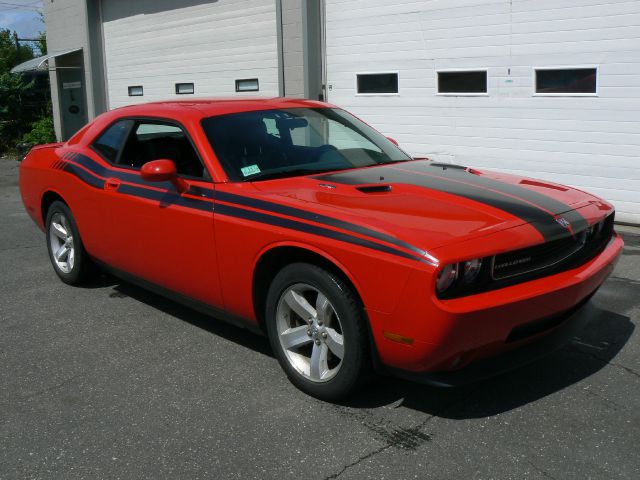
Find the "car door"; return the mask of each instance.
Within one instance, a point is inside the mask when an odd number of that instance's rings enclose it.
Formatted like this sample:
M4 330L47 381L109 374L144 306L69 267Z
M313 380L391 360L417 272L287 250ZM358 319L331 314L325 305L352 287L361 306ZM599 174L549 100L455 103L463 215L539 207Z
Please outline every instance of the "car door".
M210 305L222 306L216 256L213 216L213 183L184 127L173 121L150 119L124 119L128 132L114 157L112 145L103 145L100 136L91 147L113 166L105 175L102 207L104 226L102 230L108 239L109 249L103 256L110 266L141 279ZM188 189L180 194L171 182L150 182L142 179L140 169L147 161L168 159L174 162L179 176L188 183Z

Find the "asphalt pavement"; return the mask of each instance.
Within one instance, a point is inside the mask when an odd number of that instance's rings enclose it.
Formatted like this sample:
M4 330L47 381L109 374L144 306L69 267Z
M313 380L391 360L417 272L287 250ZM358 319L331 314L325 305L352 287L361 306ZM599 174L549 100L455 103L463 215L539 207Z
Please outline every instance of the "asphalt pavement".
M74 288L59 282L50 265L43 235L26 214L19 198L16 161L1 159L0 170L0 479L302 479L427 479L639 479L640 473L640 343L636 326L640 320L640 230L625 229L626 249L615 271L593 299L598 315L570 345L530 366L478 385L452 390L433 388L382 377L344 404L329 404L306 396L290 384L271 353L266 339L200 314L141 289L104 275L88 288Z

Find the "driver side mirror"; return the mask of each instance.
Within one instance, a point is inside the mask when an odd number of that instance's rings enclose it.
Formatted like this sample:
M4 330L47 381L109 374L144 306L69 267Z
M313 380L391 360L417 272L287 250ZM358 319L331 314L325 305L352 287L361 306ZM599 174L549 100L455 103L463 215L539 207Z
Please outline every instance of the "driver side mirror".
M390 137L386 137L389 141L393 143L394 145L399 146L399 144L394 138Z
M179 193L183 193L188 190L189 187L186 181L177 176L176 166L172 160L164 159L149 161L142 166L140 171L142 179L151 182L163 182L167 181L171 182Z

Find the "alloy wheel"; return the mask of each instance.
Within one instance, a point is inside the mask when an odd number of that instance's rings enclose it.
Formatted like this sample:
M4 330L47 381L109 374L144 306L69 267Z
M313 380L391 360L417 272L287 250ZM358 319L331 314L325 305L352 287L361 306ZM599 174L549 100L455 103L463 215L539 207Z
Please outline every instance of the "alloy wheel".
M276 326L279 340L287 360L294 369L306 379L318 383L329 381L337 374L340 369L344 355L344 340L342 327L339 317L330 301L323 293L313 286L303 283L298 283L287 288L281 295L277 305L276 318Z
M51 219L49 230L49 239L53 260L57 268L62 272L66 274L71 272L74 265L75 255L74 240L70 223L66 216L60 212L56 212Z

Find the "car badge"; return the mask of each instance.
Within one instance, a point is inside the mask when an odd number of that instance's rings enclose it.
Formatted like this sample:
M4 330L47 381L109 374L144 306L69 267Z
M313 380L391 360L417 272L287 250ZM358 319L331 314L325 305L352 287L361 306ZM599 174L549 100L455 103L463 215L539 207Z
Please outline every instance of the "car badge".
M560 225L566 229L569 229L571 225L569 221L566 219L562 217L558 217L554 219L560 224Z

